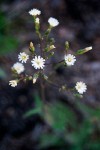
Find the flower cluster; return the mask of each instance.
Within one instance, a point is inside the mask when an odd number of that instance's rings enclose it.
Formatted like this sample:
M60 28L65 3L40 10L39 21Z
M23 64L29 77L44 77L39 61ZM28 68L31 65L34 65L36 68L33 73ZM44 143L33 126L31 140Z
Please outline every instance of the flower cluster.
M31 41L30 44L29 49L30 53L29 55L24 52L20 52L18 56L18 58L19 62L17 62L12 66L12 70L15 75L16 73L17 79L9 81L9 85L15 88L20 80L32 80L33 84L36 83L36 82L40 75L43 79L47 81L49 80L49 76L47 77L44 73L44 69L46 65L50 65L47 62L49 58L51 58L54 54L53 48L54 49L56 48L54 44L54 40L53 38L49 38L49 35L53 27L55 27L59 25L59 21L51 16L48 20L49 25L44 35L41 34L40 29L40 18L38 17L41 13L41 11L35 8L31 10L30 9L29 14L33 16L34 24L36 33L38 36L40 40L40 54L38 55L33 43ZM68 66L70 67L74 65L77 59L77 55L79 55L83 54L88 51L92 49L92 47L87 47L83 49L76 51L73 55L68 52L69 48L69 44L66 40L65 45L65 54L63 60L55 64L61 63L63 65ZM84 82L80 81L81 82L77 82L74 88L80 95L87 91L87 86ZM34 71L33 75L29 75L25 74L22 73L25 71L25 66L22 64L26 64L27 62L31 62L32 67L34 68L33 73ZM19 78L22 77L20 74L23 74L23 77L24 78ZM46 44L42 47L43 43L47 43ZM46 42L43 41L46 40ZM51 82L52 81L48 82L51 83ZM64 87L63 85L62 87Z

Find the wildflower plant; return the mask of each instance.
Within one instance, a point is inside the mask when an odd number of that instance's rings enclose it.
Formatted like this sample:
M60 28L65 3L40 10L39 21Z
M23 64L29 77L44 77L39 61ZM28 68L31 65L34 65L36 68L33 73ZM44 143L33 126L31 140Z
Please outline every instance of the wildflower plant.
M30 10L29 13L33 18L34 23L35 31L38 36L39 40L40 41L38 45L40 50L38 55L35 47L33 43L34 42L30 42L29 47L30 54L26 54L25 52L20 52L18 55L18 61L20 62L16 62L12 67L12 71L16 78L17 79L9 81L9 85L13 87L17 86L20 82L22 80L24 81L31 80L33 83L34 84L39 81L41 86L41 97L43 101L45 98L44 90L45 88L45 84L43 83L47 82L53 85L55 85L55 83L54 83L49 79L49 75L45 75L45 71L46 67L47 66L51 65L52 61L49 65L48 60L50 59L51 61L52 56L56 55L55 54L53 50L56 48L54 44L54 39L49 36L53 28L59 25L59 21L51 16L48 20L48 27L44 33L42 35L40 30L41 22L39 16L41 13L41 11L37 9L33 8L35 9ZM78 61L77 59L77 55L80 55L85 53L92 49L92 47L88 47L80 50L77 50L73 55L69 53L69 45L68 41L65 41L65 53L63 57L63 59L56 63L56 65L59 64L64 65L68 70L67 66L71 67L71 66L75 65L76 61ZM75 94L79 94L81 96L87 89L87 85L82 81L78 82L77 82L75 86L72 88L71 88L66 85L61 85L63 86L56 85L59 88L59 91L66 90L70 91ZM30 63L34 69L32 75L24 73L22 72L26 72L24 64L26 63Z

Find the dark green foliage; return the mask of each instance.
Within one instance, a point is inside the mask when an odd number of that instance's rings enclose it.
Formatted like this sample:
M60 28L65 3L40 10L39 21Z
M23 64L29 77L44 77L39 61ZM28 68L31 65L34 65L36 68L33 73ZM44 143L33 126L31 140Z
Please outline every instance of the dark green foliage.
M7 76L5 71L1 68L0 69L0 79L5 79Z
M0 12L0 55L5 55L10 52L15 50L15 49L18 45L18 43L16 39L14 37L10 32L11 32L11 28L10 24L8 20L4 15L4 14Z
M81 123L77 121L77 117L73 110L71 108L59 101L51 104L50 103L44 104L37 95L35 98L35 108L32 110L28 112L27 112L25 116L27 117L31 116L35 114L39 114L44 121L49 127L51 130L52 131L47 130L43 131L40 135L38 141L39 139L39 143L38 147L39 149L51 147L61 147L61 150L63 149L66 150L68 146L68 150L100 150L100 110L98 109L94 109L90 107L87 106L79 101L76 102L77 109L79 109L83 114L85 113L87 117L85 119L85 116L83 120Z

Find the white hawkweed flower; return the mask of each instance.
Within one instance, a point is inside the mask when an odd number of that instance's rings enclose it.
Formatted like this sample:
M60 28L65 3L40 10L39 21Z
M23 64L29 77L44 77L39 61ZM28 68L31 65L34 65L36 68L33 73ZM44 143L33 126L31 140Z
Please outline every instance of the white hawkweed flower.
M18 74L22 73L25 69L22 63L17 62L17 63L14 64L12 68L12 70L16 71Z
M10 82L9 80L9 85L13 86L11 87L16 87L18 82L17 80L11 80Z
M23 52L19 54L18 57L19 61L23 62L21 63L26 63L29 58L29 54L28 56L25 52Z
M59 25L59 24L58 20L52 17L51 16L48 20L48 24L49 23L51 27L55 27L55 26Z
M37 17L35 21L38 25L40 23L40 19Z
M32 66L36 69L43 69L45 65L45 59L44 59L40 56L34 56L36 57L32 59L34 60L30 61L32 62Z
M29 13L30 15L35 16L42 14L41 13L41 11L37 9L34 8L30 10Z
M67 65L69 66L74 65L75 61L76 61L76 57L74 55L70 54L64 56L66 57L64 58Z
M81 82L77 82L75 88L80 94L84 94L82 93L86 92L87 88L87 85L83 82L79 81Z

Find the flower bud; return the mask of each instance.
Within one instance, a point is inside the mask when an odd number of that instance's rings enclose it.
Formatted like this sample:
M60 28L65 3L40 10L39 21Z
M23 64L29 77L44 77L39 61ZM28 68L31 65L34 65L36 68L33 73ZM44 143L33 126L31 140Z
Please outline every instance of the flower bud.
M33 47L34 46L32 42L30 42L30 47Z
M88 47L87 47L83 50L85 50L85 52L92 50L92 46Z
M50 45L53 45L55 42L54 38L49 38L48 41L49 44L50 42Z
M35 48L32 42L30 42L29 50L32 52L36 51L35 50Z
M45 80L48 80L48 76L47 76L44 74L43 76Z
M38 78L39 74L37 73L35 73L33 77L33 84L35 84Z
M92 50L92 46L88 47L87 47L83 49L77 51L76 54L80 55L85 53L91 50Z
M49 50L51 50L57 47L53 46L55 45L51 45L49 48Z
M50 55L53 56L54 54L54 52L51 52Z
M53 49L57 47L53 46L55 45L51 45L45 48L45 52L48 52Z
M37 80L37 78L33 78L33 84L35 84Z
M29 76L28 79L31 80L32 80L32 76Z
M35 22L37 23L35 24L40 24L40 19L38 18L36 18Z
M65 49L68 50L69 48L69 42L67 40L65 43Z

